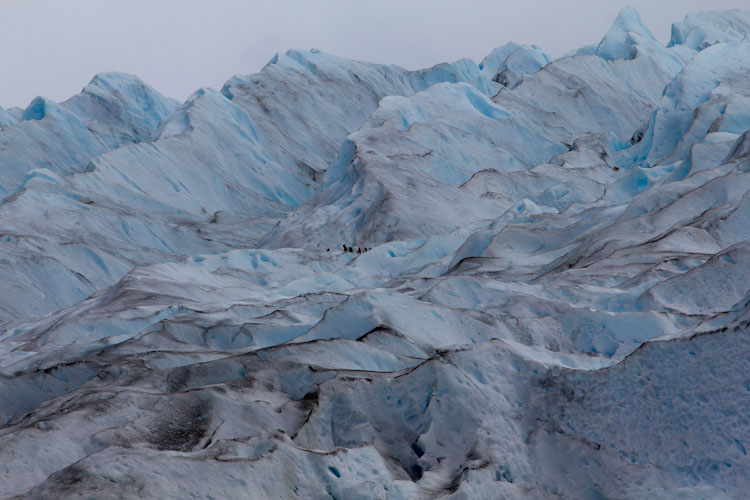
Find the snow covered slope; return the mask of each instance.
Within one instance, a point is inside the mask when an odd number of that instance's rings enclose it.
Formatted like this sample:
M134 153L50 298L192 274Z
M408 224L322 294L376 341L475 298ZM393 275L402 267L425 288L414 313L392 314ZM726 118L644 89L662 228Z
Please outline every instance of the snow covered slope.
M80 94L60 104L38 97L25 109L0 110L0 377L0 498L488 498L663 499L742 498L750 488L750 424L744 413L750 402L750 99L750 13L740 11L699 13L673 25L670 45L660 45L634 10L627 7L598 44L553 61L537 47L507 43L478 63L466 59L418 71L342 59L314 50L279 53L258 74L232 77L221 90L199 89L181 106L129 75L99 74Z

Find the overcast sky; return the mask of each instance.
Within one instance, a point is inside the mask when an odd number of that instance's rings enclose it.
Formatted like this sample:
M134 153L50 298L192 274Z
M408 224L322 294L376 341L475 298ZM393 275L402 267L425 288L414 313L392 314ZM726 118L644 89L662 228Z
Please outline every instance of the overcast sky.
M576 48L599 41L623 5L634 5L656 37L666 43L672 22L698 10L750 7L748 0L647 0L574 0L243 0L0 0L0 106L25 106L36 94L60 101L76 93L98 72L114 70L136 74L166 95L182 100L201 86L219 88L231 75L257 72L275 53L292 48L315 48L346 57L395 64L414 69L466 56L478 61L493 48L510 41L537 45L554 57Z

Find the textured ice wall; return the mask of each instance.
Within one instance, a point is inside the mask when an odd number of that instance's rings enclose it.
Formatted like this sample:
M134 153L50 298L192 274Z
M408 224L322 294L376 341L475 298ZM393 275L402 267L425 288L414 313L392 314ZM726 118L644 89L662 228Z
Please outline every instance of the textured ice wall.
M629 7L599 43L553 61L538 48L508 43L477 64L467 59L418 71L342 59L315 50L280 53L258 74L231 78L221 91L201 88L180 106L130 75L100 74L76 96L60 104L38 97L25 109L0 110L0 434L0 496L14 498L534 498L742 498L750 485L747 358L750 317L750 84L750 15L743 11L698 13L673 26L671 43L662 47Z

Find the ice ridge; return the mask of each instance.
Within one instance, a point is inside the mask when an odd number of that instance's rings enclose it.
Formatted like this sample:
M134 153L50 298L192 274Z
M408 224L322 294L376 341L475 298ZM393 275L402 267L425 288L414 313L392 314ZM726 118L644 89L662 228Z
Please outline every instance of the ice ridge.
M182 104L167 98L133 75L102 73L64 103L38 97L24 108L0 109L0 380L0 498L280 498L735 499L750 491L750 426L743 410L750 404L750 103L750 12L701 12L674 24L670 44L661 46L633 8L625 8L601 41L554 60L537 47L507 43L477 63L467 58L421 70L349 60L314 50L279 53L257 74L233 76L220 90L199 89Z

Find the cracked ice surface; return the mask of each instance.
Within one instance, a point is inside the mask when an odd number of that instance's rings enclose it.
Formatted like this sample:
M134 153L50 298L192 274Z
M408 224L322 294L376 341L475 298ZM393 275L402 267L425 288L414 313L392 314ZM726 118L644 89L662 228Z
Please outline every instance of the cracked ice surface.
M750 12L701 12L673 25L671 43L662 47L631 8L623 10L601 42L554 61L536 47L507 43L478 63L465 59L419 71L343 59L314 50L279 53L258 74L232 77L221 90L199 89L182 105L161 95L134 76L112 73L98 75L76 96L60 104L39 97L25 109L0 110L0 367L0 496L14 498L531 498L742 498L749 489L750 303Z

